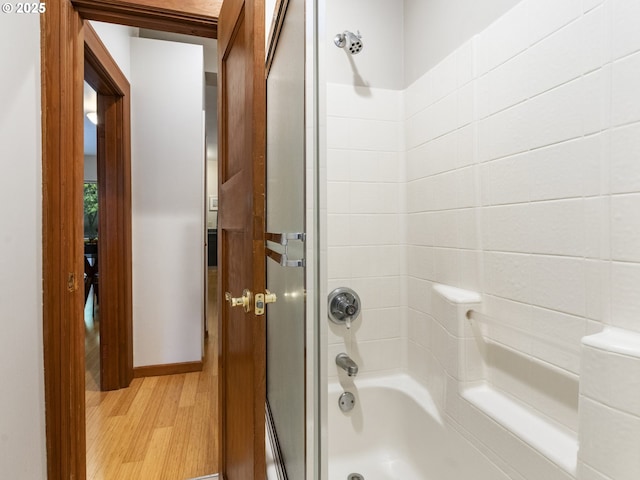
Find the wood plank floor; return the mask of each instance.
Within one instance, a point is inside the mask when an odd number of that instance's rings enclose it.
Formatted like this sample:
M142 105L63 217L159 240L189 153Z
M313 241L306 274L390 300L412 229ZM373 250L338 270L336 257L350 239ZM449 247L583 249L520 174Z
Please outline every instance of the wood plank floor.
M218 472L217 454L218 450L217 373L217 313L215 299L217 270L210 267L208 301L209 335L205 343L205 364L202 372L134 379L129 388L111 392L99 392L99 366L98 313L95 319L84 319L87 329L86 344L87 370L86 374L87 462L87 480L184 480Z

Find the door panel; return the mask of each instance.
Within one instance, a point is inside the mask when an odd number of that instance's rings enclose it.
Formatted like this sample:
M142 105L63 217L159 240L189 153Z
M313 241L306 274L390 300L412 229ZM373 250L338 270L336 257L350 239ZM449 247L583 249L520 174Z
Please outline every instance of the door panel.
M242 170L243 166L242 162L246 157L247 153L246 149L247 145L244 141L246 137L245 106L245 95L246 87L243 66L245 62L244 56L246 49L245 36L241 33L246 27L243 14L237 28L237 33L233 38L233 48L226 59L227 71L227 77L226 82L229 90L226 94L234 100L233 108L227 109L228 119L228 127L233 134L228 137L229 143L228 148L229 154L224 172L226 179L230 178Z
M220 335L221 472L227 480L265 479L266 475L264 439L264 424L266 342L264 317L255 317L253 310L245 312L242 307L232 307L224 298L225 292L240 298L244 289L249 289L253 294L263 292L265 287L264 228L265 198L265 112L264 47L264 1L225 0L219 19L219 193L219 217Z
M229 312L225 317L228 322L225 332L224 382L223 388L225 407L225 437L223 441L226 460L226 478L233 479L252 478L254 418L251 414L256 393L253 387L253 367L250 353L252 348L251 316L238 307L230 309L227 304L223 308ZM245 256L246 252L244 231L235 231L224 229L222 237L228 275L223 285L223 291L230 292L235 296L240 296L244 288L247 276Z

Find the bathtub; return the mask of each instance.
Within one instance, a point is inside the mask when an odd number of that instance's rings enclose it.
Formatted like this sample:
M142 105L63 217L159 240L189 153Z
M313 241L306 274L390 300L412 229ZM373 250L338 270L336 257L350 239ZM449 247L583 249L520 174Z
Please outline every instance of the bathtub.
M328 395L328 480L346 480L350 474L357 473L367 480L507 480L507 476L484 457L461 435L444 422L430 396L428 390L407 375L398 374L382 377L355 379L352 387L346 387L356 398L356 406L350 413L343 413L338 406L338 398L344 390L339 383L330 384Z

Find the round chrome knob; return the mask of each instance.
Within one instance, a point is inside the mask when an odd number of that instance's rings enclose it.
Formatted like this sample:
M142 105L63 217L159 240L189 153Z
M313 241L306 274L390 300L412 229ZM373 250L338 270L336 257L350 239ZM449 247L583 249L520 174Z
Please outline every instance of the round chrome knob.
M355 406L356 401L354 395L350 392L344 391L340 396L338 400L338 404L341 411L346 413L352 410Z
M340 325L345 325L350 328L351 321L359 315L361 306L361 302L357 293L348 287L340 287L330 292L328 300L328 316L331 321Z

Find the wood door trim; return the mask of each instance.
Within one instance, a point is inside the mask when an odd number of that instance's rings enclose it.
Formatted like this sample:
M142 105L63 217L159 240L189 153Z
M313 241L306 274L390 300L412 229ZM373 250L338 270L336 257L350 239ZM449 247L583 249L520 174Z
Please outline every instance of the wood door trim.
M98 262L100 281L100 344L101 390L114 390L128 386L133 378L132 263L131 214L130 84L90 24L84 23L85 80L98 92L98 109L101 121L98 127L98 156L99 230L100 234Z
M217 38L217 30L218 18L223 0L192 0L180 2L169 0L139 0L133 1L111 0L71 0L76 10L84 19L100 21L186 34L210 38Z
M96 90L113 95L122 96L128 96L130 93L130 84L126 77L117 64L94 29L88 22L84 24L85 61L91 65L91 70L85 70L85 78Z
M60 0L47 4L47 10L41 17L41 92L42 114L43 254L43 349L47 460L47 479L52 480L84 480L86 476L86 455L84 365L84 325L82 321L84 295L80 288L84 270L82 237L83 225L82 187L83 183L82 102L84 53L84 32L83 18L116 21L139 27L159 26L168 31L197 34L216 38L217 18L205 19L206 27L194 28L194 16L179 16L182 4L176 0L141 0L137 2L113 2L84 0L77 11L71 0ZM112 3L132 6L141 3L146 13L126 16L124 12L110 13ZM211 0L190 0L189 4L211 5ZM122 115L127 115L129 106L125 102ZM130 225L123 235L130 239ZM166 13L167 5L173 5L172 13ZM130 291L126 302L131 302Z
M68 1L50 2L41 18L42 119L43 245L43 326L47 467L48 480L84 479L86 467L85 445L84 340L84 325L81 321L84 296L77 286L84 273L83 250L83 212L81 187L83 183L82 101L83 69L83 36L82 21Z

